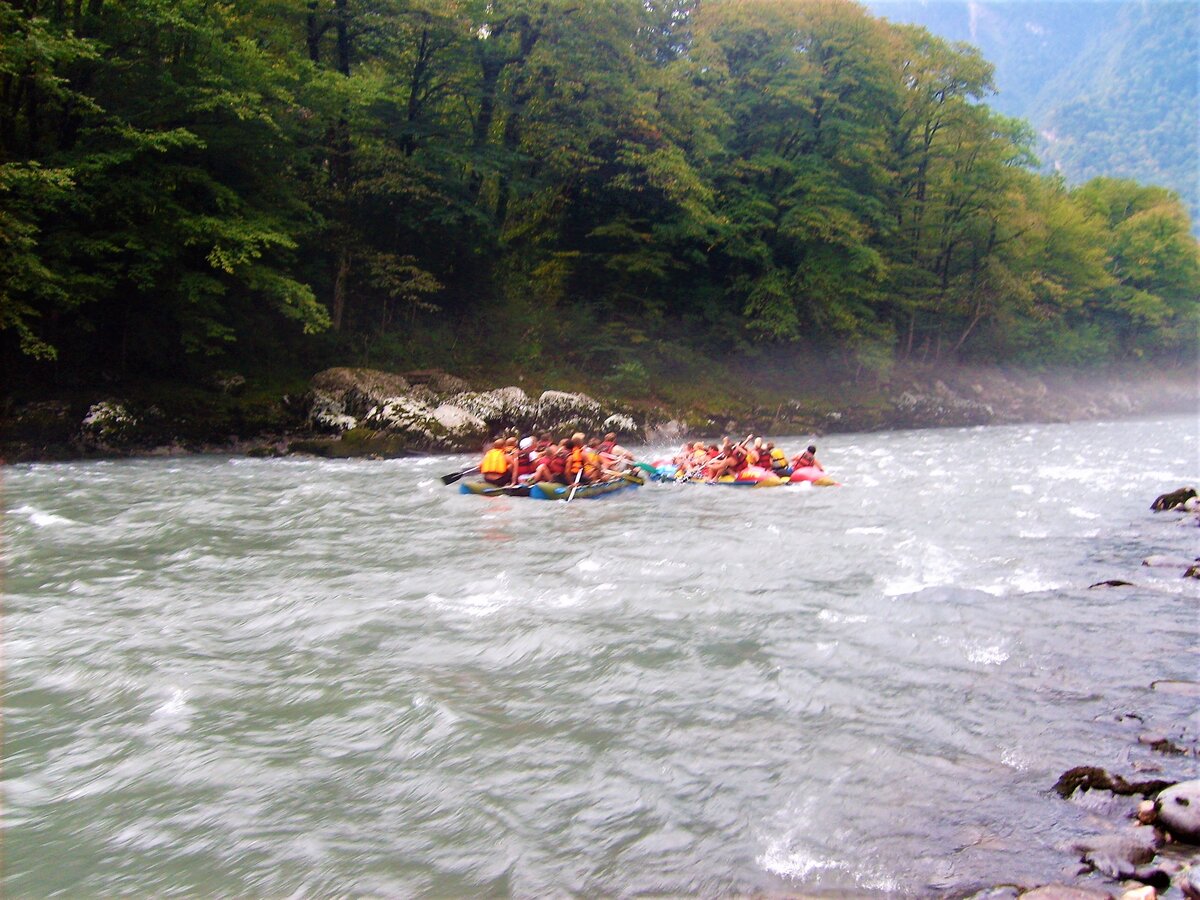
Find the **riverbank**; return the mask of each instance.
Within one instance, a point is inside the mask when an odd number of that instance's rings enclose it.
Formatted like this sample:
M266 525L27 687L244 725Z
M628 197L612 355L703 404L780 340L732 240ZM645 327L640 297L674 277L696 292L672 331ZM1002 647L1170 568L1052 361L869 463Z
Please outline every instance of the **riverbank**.
M861 381L835 370L796 366L792 371L743 372L720 369L709 384L690 378L657 384L605 385L602 390L519 375L517 384L501 385L496 377L463 378L437 370L397 373L351 368L328 369L283 390L230 375L202 387L164 384L108 387L32 397L7 397L0 405L0 460L12 463L90 458L218 453L274 456L299 453L333 457L397 457L422 453L471 451L492 434L508 431L616 431L626 443L748 433L813 435L918 428L1096 420L1200 410L1196 370L1130 370L1102 375L1076 372L1034 373L995 367L896 367L886 381Z

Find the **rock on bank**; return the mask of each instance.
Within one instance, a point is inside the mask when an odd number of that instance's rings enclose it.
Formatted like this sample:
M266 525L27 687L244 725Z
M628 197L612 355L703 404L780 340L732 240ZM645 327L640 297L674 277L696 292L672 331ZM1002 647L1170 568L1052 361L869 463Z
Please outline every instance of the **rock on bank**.
M318 373L313 379L308 421L316 435L291 442L290 450L328 456L395 456L416 451L477 450L489 437L502 432L548 431L556 435L579 430L589 434L616 431L627 440L643 438L643 430L629 414L607 407L585 394L546 390L534 399L516 386L476 392L462 379L437 371L397 375L368 369L336 368Z

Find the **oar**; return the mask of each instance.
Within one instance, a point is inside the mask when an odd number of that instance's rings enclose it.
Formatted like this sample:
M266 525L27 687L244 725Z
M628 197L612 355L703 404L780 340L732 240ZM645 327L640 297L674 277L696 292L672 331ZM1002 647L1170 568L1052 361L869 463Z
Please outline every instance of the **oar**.
M441 480L444 485L448 485L456 482L466 475L479 470L480 466L477 464L462 471L441 476Z
M583 468L582 465L577 473L574 484L567 498L566 502L569 503L573 498L579 486L583 472Z

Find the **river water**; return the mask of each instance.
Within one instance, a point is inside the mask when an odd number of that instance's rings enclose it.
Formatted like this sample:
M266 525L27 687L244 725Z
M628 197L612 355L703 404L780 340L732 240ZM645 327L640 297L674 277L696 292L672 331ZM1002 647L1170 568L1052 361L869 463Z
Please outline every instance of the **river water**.
M780 894L933 896L1000 881L1041 882L1069 878L1077 867L1066 845L1112 820L1111 811L1061 800L1051 788L1065 769L1092 763L1130 777L1196 777L1196 758L1161 755L1137 740L1149 730L1194 741L1200 705L1185 683L1200 680L1200 582L1139 565L1148 554L1200 555L1200 530L1148 509L1156 494L1200 481L1200 437L1195 416L1117 422L839 435L821 440L820 457L843 486L760 489L659 485L569 504L464 496L438 479L468 462L463 456L387 461L256 460L218 457L11 466L4 470L3 888L6 896L583 896ZM1116 577L1135 587L1087 589ZM780 440L792 452L808 439Z

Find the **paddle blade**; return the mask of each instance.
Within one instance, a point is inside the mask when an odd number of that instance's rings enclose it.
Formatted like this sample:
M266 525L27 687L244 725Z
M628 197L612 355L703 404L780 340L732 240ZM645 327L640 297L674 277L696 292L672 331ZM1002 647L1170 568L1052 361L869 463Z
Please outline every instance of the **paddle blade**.
M455 483L467 474L475 470L470 468L470 470L462 471L441 476L441 480L444 485L449 485Z

